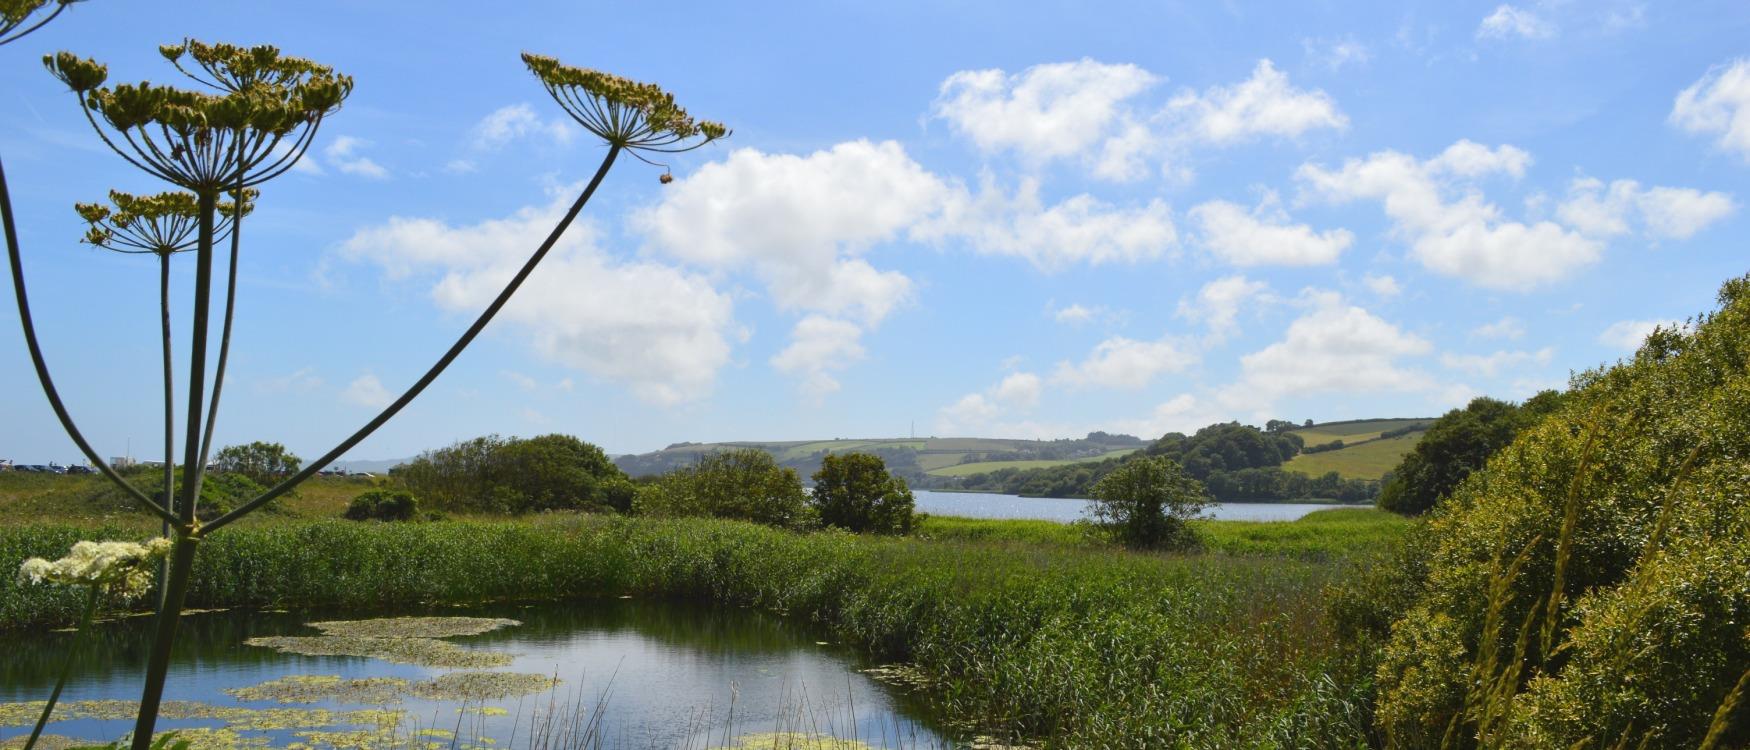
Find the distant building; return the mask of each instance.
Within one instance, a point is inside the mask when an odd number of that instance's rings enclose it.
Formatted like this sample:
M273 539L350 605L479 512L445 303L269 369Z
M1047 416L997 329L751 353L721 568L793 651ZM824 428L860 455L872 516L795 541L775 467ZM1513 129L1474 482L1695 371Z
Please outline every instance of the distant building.
M135 464L133 459L129 457L112 457L108 459L111 466L119 470L128 468Z

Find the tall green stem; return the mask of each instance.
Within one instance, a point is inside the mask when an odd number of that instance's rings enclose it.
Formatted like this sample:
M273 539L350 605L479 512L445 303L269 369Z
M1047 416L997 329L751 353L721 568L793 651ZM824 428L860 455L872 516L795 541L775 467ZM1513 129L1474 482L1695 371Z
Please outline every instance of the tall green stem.
M171 563L169 575L165 583L164 605L155 619L154 635L149 653L144 685L132 741L132 750L150 750L161 703L177 628L184 604L199 540L186 527L177 529L177 537L170 555Z
M212 281L214 233L217 190L202 190L198 197L199 226L198 231L197 262L192 319L191 352L188 380L187 423L184 450L183 485L176 510L183 526L192 526L195 520L200 489L206 467L201 457L201 442Z
M96 611L100 596L100 587L93 585L90 589L85 610L74 636L58 679L32 732L24 745L24 750L32 750L48 722L71 672L74 663L88 637L89 630Z
M170 510L174 511L174 431L175 426L171 312L170 307L170 273L171 253L160 251L160 299L164 404L163 489L161 497ZM159 610L163 608L170 563L167 558L160 561L158 578ZM161 535L167 538L171 536L171 525L167 519L162 521Z
M211 399L207 409L206 422L201 441L200 460L204 467L209 457L228 360L229 345L231 340L236 296L241 226L243 216L244 194L241 185L244 176L239 173L238 184L234 191L234 212L231 218L227 285L218 359L215 368Z

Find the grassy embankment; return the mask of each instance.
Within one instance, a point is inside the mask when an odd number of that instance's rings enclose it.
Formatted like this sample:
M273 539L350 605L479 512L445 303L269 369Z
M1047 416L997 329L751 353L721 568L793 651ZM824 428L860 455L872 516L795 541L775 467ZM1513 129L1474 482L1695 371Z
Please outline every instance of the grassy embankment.
M1369 511L1341 511L1280 524L1203 523L1209 552L1189 555L1134 554L1098 546L1064 524L931 518L916 539L861 538L837 533L794 534L735 522L556 515L512 521L471 519L387 526L298 517L305 511L342 505L350 483L328 480L311 486L279 515L223 532L204 543L190 598L195 607L337 605L373 610L405 603L580 599L622 595L687 598L768 609L824 623L879 662L909 662L931 678L929 696L947 717L996 735L1048 740L1048 746L1128 746L1132 743L1199 746L1354 746L1369 725L1369 676L1357 645L1339 642L1326 615L1326 587L1348 575L1358 556L1388 545L1403 523ZM19 507L44 501L40 494L0 502L0 565L9 566L29 555L60 555L78 538L142 536L151 523L17 524ZM0 622L15 627L66 622L78 603L70 592L20 587L0 576Z
M1345 447L1337 450L1297 455L1282 466L1285 470L1316 477L1335 470L1343 479L1379 479L1398 465L1404 456L1412 450L1425 433L1420 431L1401 436L1381 439L1381 435L1387 431L1432 423L1432 419L1384 419L1326 423L1290 431L1302 438L1307 447L1322 445L1338 440L1344 441Z

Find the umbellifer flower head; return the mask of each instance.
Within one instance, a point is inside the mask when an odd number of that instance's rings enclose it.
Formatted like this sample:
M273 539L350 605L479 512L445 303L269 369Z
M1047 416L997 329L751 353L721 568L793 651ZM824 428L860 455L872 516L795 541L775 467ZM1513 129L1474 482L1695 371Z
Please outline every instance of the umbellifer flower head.
M731 131L719 123L695 119L675 103L672 95L654 84L638 82L600 71L566 65L551 57L524 52L522 59L552 96L582 127L611 144L634 152L645 151L673 153L690 150L729 135Z
M0 0L0 45L12 42L41 27L60 14L68 5L79 0ZM26 27L26 21L39 10L52 4L54 8L53 12Z
M352 78L302 58L285 56L272 46L243 47L186 40L183 44L161 47L159 51L183 73L212 92L187 90L145 82L104 87L108 67L65 51L43 57L44 65L78 97L90 123L116 152L142 169L179 186L200 192L255 186L290 169L303 154L323 119L337 110L353 89ZM181 61L186 57L194 62L186 68ZM104 134L106 124L115 136Z
M198 198L189 192L173 191L146 196L138 196L117 191L109 191L110 204L94 203L77 203L74 210L90 225L82 239L84 243L124 253L151 253L166 255L194 249L198 244L197 234L199 217ZM241 201L222 201L217 204L218 224L215 228L215 241L222 241L229 233L237 216L250 214L258 190L244 190Z
M115 541L105 542L81 541L74 544L68 556L54 561L38 558L26 559L20 566L18 577L19 583L101 587L118 596L131 597L143 594L150 588L152 581L151 562L168 554L172 546L170 539L158 538L143 544Z

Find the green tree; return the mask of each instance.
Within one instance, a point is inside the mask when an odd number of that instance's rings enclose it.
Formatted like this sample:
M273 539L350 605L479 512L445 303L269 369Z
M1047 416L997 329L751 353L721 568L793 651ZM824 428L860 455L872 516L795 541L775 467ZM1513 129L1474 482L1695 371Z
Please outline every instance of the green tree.
M246 444L230 446L222 449L215 455L212 468L220 472L239 474L263 486L298 471L302 464L302 460L287 450L282 444L257 441Z
M810 501L822 524L852 531L902 535L910 533L913 522L914 497L904 480L890 475L881 457L863 453L846 453L824 456L821 468L812 477L815 484Z
M1196 546L1195 532L1187 524L1208 504L1202 483L1189 476L1177 462L1160 456L1127 461L1093 486L1093 500L1088 512L1092 523L1126 546L1147 549L1178 549Z
M415 496L405 490L393 489L377 489L360 494L353 499L344 513L346 519L360 521L373 520L386 521L412 521L418 514L418 503Z
M664 475L635 495L634 508L638 514L661 516L703 516L741 520L787 528L805 528L813 519L807 496L796 470L780 466L771 454L755 447L712 452L700 458L693 466L681 468Z
M1392 472L1392 479L1384 485L1377 503L1380 508L1407 515L1416 515L1431 509L1473 472L1482 468L1490 457L1510 443L1519 432L1559 406L1562 396L1554 391L1545 391L1526 401L1523 406L1487 397L1476 398L1464 408L1452 410L1434 422L1414 448Z
M598 508L608 506L605 482L625 477L599 447L568 435L550 434L527 439L513 439L500 448L496 463L504 484L518 499L512 512L526 512L561 509Z

